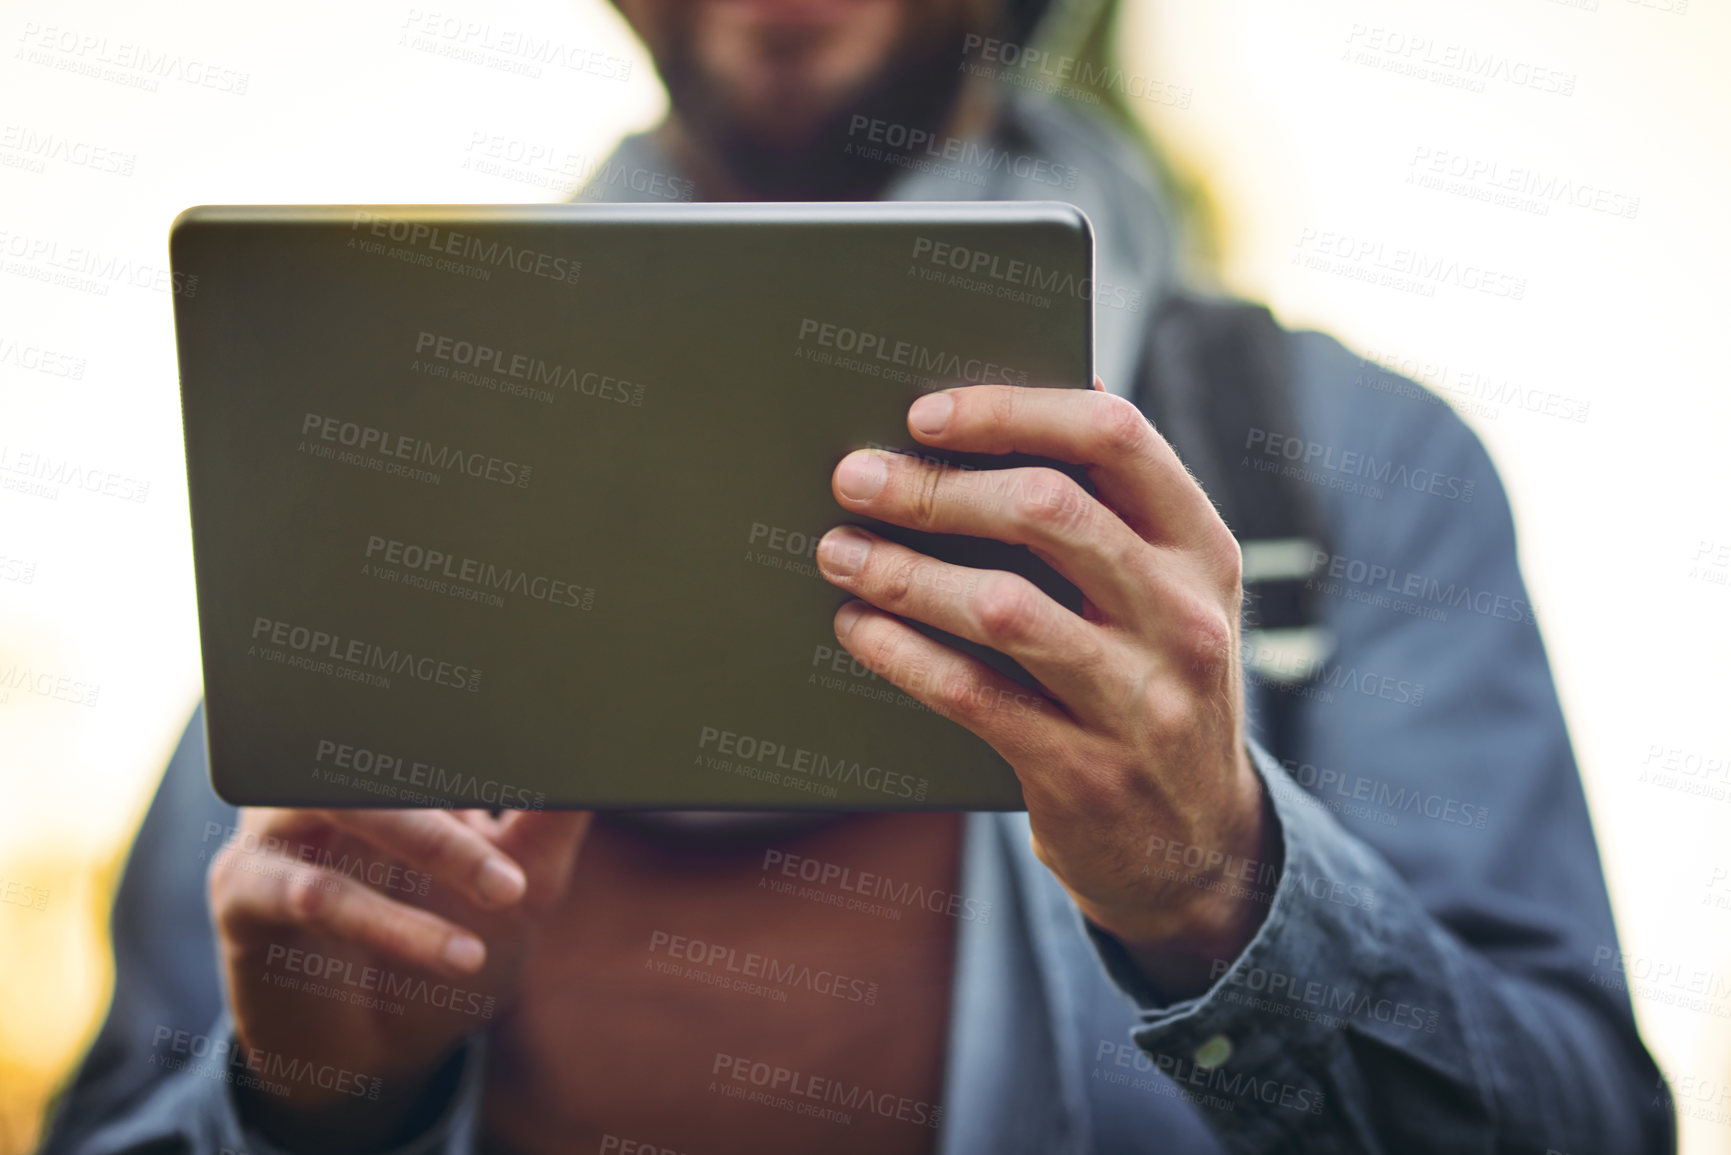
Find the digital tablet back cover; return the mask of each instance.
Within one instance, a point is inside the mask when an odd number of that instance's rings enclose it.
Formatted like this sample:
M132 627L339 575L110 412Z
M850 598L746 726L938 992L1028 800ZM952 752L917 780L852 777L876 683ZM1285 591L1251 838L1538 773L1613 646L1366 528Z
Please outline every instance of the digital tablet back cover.
M198 280L175 301L210 757L217 792L235 804L804 809L1015 809L1023 804L1014 773L989 745L852 661L833 635L832 615L848 596L819 576L812 554L826 529L850 521L957 563L1025 572L1074 610L1076 590L1024 549L982 539L928 536L845 514L831 495L830 472L847 451L876 444L985 469L1034 459L937 454L908 436L905 410L923 391L974 382L1085 388L1092 382L1092 232L1068 204L948 204L421 207L203 207L181 214L170 235L173 271ZM934 632L1026 683L1032 680L1004 656Z

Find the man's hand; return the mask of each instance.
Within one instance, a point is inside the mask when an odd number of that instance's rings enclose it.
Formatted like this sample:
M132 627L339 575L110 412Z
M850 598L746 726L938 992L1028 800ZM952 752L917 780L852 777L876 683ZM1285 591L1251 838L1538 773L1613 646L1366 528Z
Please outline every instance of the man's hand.
M842 460L831 481L844 509L912 529L992 538L1028 547L1081 590L1085 609L1079 617L1018 575L953 566L854 527L833 528L822 540L816 559L826 579L859 597L837 611L836 635L861 663L991 744L1015 768L1028 806L1035 852L1093 922L1119 939L1151 980L1174 999L1207 989L1211 960L1237 957L1262 921L1267 907L1234 880L1269 865L1276 825L1246 751L1239 649L1241 559L1237 543L1200 487L1134 404L1105 392L1097 380L1093 391L981 385L922 396L909 410L909 430L926 445L959 451L1033 454L1086 466L1098 498L1053 468L959 471L891 452L857 451ZM984 663L925 637L901 619L915 619L1012 656L1040 681L1049 698L1037 698Z
M510 812L496 819L484 811L248 809L209 872L209 894L237 1037L245 1055L257 1061L263 1092L246 1083L238 1094L251 1123L287 1149L326 1152L380 1149L398 1144L437 1098L431 1080L462 1039L504 1015L515 993L522 963L539 922L563 899L591 816L588 812Z

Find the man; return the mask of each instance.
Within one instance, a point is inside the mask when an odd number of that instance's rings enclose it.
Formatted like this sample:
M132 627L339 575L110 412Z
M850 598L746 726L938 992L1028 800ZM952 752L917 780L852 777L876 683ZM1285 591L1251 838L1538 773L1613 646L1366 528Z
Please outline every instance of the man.
M1580 785L1515 557L1510 513L1483 449L1450 412L1318 336L1236 330L1177 292L1153 183L1114 130L977 67L985 42L1028 37L1039 7L970 0L620 0L666 81L674 111L654 135L626 141L592 195L692 184L707 199L1054 197L1078 202L1099 232L1099 359L1095 392L968 387L923 397L909 410L909 434L932 447L1037 453L1087 466L1097 497L1050 471L1028 471L1013 488L890 453L852 453L832 480L839 512L1029 544L1084 591L1080 617L1007 575L960 573L862 531L831 531L816 558L825 577L857 597L836 618L836 637L866 667L994 743L1023 781L1027 815L746 816L228 810L209 794L196 715L142 832L116 906L117 993L109 1021L62 1109L49 1151L984 1152L1383 1150L1665 1151L1674 1144L1668 1098L1608 967L1617 946ZM1011 653L1048 691L1033 708L1007 708L997 674L914 631L916 618ZM1245 585L1261 588L1254 637L1240 633ZM1284 591L1315 614L1277 622ZM208 915L193 872L209 858ZM670 179L609 183L634 170Z

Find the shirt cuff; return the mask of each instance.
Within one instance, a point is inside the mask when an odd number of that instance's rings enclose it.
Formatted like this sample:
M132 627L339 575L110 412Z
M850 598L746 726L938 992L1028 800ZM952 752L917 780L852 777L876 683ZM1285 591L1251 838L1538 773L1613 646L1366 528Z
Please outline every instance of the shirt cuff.
M466 1039L448 1062L458 1064L452 1092L434 1120L425 1129L408 1140L375 1155L465 1155L475 1149L480 1117L485 1067L486 1033L478 1032ZM223 1083L226 1119L221 1120L222 1130L234 1138L237 1149L251 1155L297 1155L265 1139L245 1121L238 1099L236 1083L232 1080ZM229 1012L225 1008L210 1036L228 1040L231 1055L240 1051Z
M1196 997L1170 1001L1143 975L1119 940L1084 918L1084 927L1111 979L1135 1006L1137 1021L1130 1037L1207 1114L1227 1117L1242 1138L1263 1130L1261 1149L1273 1133L1292 1134L1344 1104L1328 1103L1328 1092L1354 1060L1345 1040L1349 1031L1374 1038L1428 1065L1471 1080L1471 1050L1449 975L1427 973L1434 961L1427 913L1387 862L1346 830L1259 745L1249 744L1252 761L1273 804L1284 860L1264 922L1237 959L1213 959L1211 987ZM1266 891L1266 879L1257 877L1245 885Z

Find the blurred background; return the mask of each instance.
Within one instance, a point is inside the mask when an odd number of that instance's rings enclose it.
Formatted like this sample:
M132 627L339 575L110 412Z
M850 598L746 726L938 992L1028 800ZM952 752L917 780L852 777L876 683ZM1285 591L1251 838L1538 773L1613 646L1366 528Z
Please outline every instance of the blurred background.
M1730 5L1718 0L1131 0L1108 50L1125 72L1117 100L1158 142L1191 226L1187 261L1196 280L1268 302L1288 325L1319 327L1444 395L1487 441L1514 502L1526 574L1581 759L1643 1030L1675 1087L1685 1153L1731 1152L1731 597L1731 382L1723 336L1731 303ZM465 0L438 15L562 42L611 61L595 71L508 71L500 54L451 55L409 33L432 7L308 0L288 8L189 0L3 2L0 83L0 1155L32 1150L43 1110L101 1022L111 984L104 927L120 862L201 687L166 252L167 225L183 207L206 202L510 202L566 199L621 136L658 120L665 100L647 60L602 0ZM1518 301L1442 283L1426 294L1363 279L1402 251L1494 269L1524 285ZM42 454L118 478L105 491L31 481L23 455ZM167 76L142 62L167 56L202 65ZM1458 62L1496 60L1489 76Z

